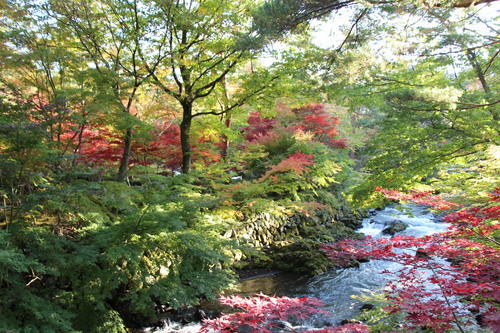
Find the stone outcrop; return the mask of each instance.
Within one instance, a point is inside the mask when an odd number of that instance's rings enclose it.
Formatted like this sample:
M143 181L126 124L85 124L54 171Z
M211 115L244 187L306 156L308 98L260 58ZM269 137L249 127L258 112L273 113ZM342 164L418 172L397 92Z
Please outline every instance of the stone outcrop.
M285 241L297 236L310 237L315 237L315 234L329 234L330 241L337 240L347 237L352 236L353 230L359 228L361 216L347 208L343 208L333 212L327 210L315 211L314 214L308 213L295 214L290 216L284 215L273 214L266 212L251 216L247 218L238 225L226 231L225 237L230 238L242 238L257 247L266 247L271 245L276 242Z

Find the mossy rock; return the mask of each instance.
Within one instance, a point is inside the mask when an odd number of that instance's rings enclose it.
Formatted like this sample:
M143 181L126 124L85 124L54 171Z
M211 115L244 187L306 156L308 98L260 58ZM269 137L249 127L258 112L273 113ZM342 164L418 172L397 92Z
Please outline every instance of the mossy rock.
M277 245L273 247L269 255L269 257L272 263L272 267L280 270L292 272L303 273L310 275L320 274L330 268L334 267L333 262L329 259L321 248L319 242L309 239L296 239L296 240L287 244Z
M360 237L354 230L347 227L343 224L338 222L333 226L328 227L322 226L309 226L305 225L301 226L300 230L300 234L303 238L307 238L318 242L325 243L329 243L338 241L344 239L348 238L352 238L356 239Z

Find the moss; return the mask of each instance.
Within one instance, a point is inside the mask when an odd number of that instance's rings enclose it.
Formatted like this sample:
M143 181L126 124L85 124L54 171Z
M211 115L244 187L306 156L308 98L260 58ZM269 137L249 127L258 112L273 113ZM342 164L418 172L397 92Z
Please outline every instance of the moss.
M274 247L269 255L273 267L285 271L303 273L309 275L314 275L319 274L334 266L331 260L326 255L324 251L320 247L320 243L314 240L308 239L298 239L288 244L282 244Z

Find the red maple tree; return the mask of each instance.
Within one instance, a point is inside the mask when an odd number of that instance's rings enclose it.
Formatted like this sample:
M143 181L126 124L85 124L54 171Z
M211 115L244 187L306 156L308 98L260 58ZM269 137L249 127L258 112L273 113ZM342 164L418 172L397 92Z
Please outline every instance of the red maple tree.
M252 112L247 120L248 126L241 128L244 132L245 139L250 142L253 142L264 136L268 135L269 133L274 127L277 121L274 119L263 117L261 113L256 112Z
M288 156L288 158L282 161L276 165L270 166L270 170L267 171L258 181L262 181L269 178L273 179L273 181L278 182L277 174L284 172L291 172L297 175L301 175L308 170L308 167L315 164L314 159L313 161L314 156L310 154L304 154L297 150L295 153Z
M345 138L337 138L339 134L337 128L340 121L340 118L330 115L325 109L323 104L319 104L315 105L307 105L292 110L299 118L299 122L297 129L305 132L309 132L313 133L315 139L328 145L334 148L342 149L347 147L347 143Z
M321 309L322 302L314 298L305 297L301 298L275 297L259 294L253 297L243 298L238 296L220 297L220 303L241 311L225 314L220 317L215 319L204 319L200 333L207 333L211 332L228 333L244 332L255 333L270 333L274 332L278 329L283 332L297 332L294 328L291 323L302 323L304 320L316 313L329 314ZM365 325L357 324L349 324L339 327L331 327L319 330L315 329L308 330L303 328L300 332L329 333L368 333L368 329Z
M421 237L399 236L375 239L368 237L364 240L346 240L333 244L322 246L330 258L340 265L351 263L353 260L372 259L393 261L404 265L398 272L386 272L397 277L387 286L388 312L393 313L403 313L407 320L403 325L406 329L413 329L417 327L428 327L439 333L453 329L465 333L468 326L477 323L490 328L495 332L500 332L500 280L500 256L499 243L493 235L499 230L500 207L497 203L499 199L499 188L491 192L490 204L466 208L447 214L443 219L450 224L447 232ZM407 194L392 190L376 189L392 199L411 201L415 203L446 209L460 206L425 192L414 192Z

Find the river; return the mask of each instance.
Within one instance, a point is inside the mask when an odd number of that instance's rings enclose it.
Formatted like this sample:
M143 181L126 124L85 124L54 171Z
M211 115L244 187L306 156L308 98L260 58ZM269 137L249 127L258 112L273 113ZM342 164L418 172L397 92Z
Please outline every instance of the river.
M319 275L308 278L294 274L287 273L270 275L243 281L238 285L238 294L246 296L261 292L265 294L294 297L314 297L322 301L326 310L330 312L331 316L321 318L310 324L317 327L328 325L338 325L342 320L351 318L361 311L362 301L352 297L366 294L375 293L382 290L388 281L389 275L379 273L384 270L394 271L399 267L397 263L378 260L373 260L362 264L358 267L338 270L331 270ZM397 234L416 236L422 236L444 231L448 225L438 222L429 210L422 206L405 206L404 212L391 206L376 212L363 220L362 228L357 231L374 238L391 236L383 235L382 230L396 220L402 221L408 225L407 229ZM145 332L163 333L180 332L191 333L198 332L199 324L182 325L175 323L167 323L163 329L149 330Z

